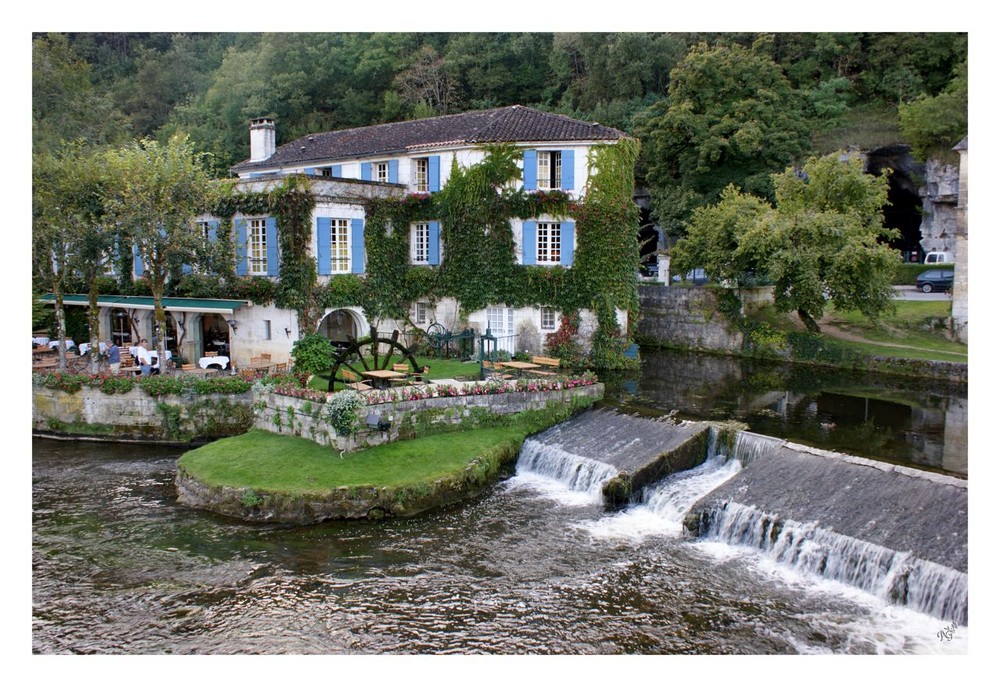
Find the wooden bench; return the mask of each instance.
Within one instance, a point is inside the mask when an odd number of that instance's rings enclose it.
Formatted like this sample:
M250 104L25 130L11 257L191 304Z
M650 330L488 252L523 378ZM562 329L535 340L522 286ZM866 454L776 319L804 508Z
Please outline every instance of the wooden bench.
M136 374L140 372L140 368L136 364L134 358L131 353L125 350L120 350L120 361L119 374L124 373L129 373Z
M364 382L350 369L341 369L339 373L341 377L345 380L345 387L358 391L365 391L372 390L373 387Z
M532 363L555 369L559 368L561 360L556 358L541 356L533 356L531 361ZM557 374L557 372L545 370L534 370L533 374L549 376L553 376Z

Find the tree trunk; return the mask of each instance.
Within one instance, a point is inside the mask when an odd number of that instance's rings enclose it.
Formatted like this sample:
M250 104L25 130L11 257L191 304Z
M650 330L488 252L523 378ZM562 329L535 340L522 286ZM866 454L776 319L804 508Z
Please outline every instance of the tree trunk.
M797 309L798 316L805 326L808 331L812 333L820 333L820 327L816 321L808 312L801 308Z
M167 367L165 339L166 333L165 312L162 305L162 295L163 289L161 284L158 289L155 285L153 289L152 288L154 301L154 325L157 344L156 344L160 374L166 374Z
M89 305L88 314L88 321L90 332L90 349L89 353L91 373L96 375L99 371L100 365L100 343L99 320L99 308L97 304L98 296L95 286L97 280L91 280L91 286L88 296Z
M65 371L67 366L66 361L66 334L65 317L62 291L58 288L54 290L55 304L55 316L57 328L57 337L58 371Z

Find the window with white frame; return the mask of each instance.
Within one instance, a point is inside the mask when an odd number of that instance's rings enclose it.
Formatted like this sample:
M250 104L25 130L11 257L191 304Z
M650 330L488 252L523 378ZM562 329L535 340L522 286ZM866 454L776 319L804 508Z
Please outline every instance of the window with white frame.
M429 264L430 233L428 223L416 223L412 225L411 234L411 258L413 264L424 265Z
M331 223L331 273L344 273L350 271L349 219L333 219Z
M250 275L267 275L268 271L267 258L266 229L266 220L262 217L248 220L248 266Z
M373 176L375 181L382 182L389 182L389 162L379 162L377 163L373 163Z
M413 323L417 325L427 324L428 319L429 305L425 302L415 302L414 306Z
M418 158L414 160L414 188L417 193L429 193L429 158Z
M544 307L541 310L541 317L540 328L544 331L552 331L556 329L556 312L554 308Z
M538 264L556 264L560 263L561 251L561 227L559 223L547 222L539 222L537 226L537 250L536 259Z
M562 181L561 173L562 159L561 151L537 151L537 188L541 190L561 189Z

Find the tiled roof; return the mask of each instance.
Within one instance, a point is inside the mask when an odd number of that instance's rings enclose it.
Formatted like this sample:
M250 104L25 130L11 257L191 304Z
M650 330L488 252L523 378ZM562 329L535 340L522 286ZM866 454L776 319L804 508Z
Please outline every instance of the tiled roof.
M233 172L315 162L399 154L411 149L421 149L439 146L518 142L616 140L627 136L623 132L600 124L583 122L564 116L515 105L506 107L308 135L278 147L270 158L255 162L245 161L233 166Z

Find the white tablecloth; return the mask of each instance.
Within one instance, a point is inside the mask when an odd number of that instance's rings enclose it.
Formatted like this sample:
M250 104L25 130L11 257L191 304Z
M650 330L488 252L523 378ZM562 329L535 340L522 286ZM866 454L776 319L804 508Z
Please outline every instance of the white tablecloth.
M43 346L48 345L50 341L49 337L32 337L32 344L39 346Z
M200 358L198 362L199 368L206 369L213 365L218 365L223 369L229 364L230 360L227 356L211 356Z
M59 340L55 339L48 342L49 347L53 349L57 349L59 345ZM71 347L75 346L75 342L70 339L66 339L66 347L67 349Z
M81 356L86 355L90 347L90 343L81 343L78 349ZM99 350L101 354L105 354L107 350L107 345L103 342L99 342Z
M150 352L151 359L153 363L152 366L153 369L159 369L158 352L152 349ZM168 361L172 358L172 354L169 349L165 351L166 359Z

